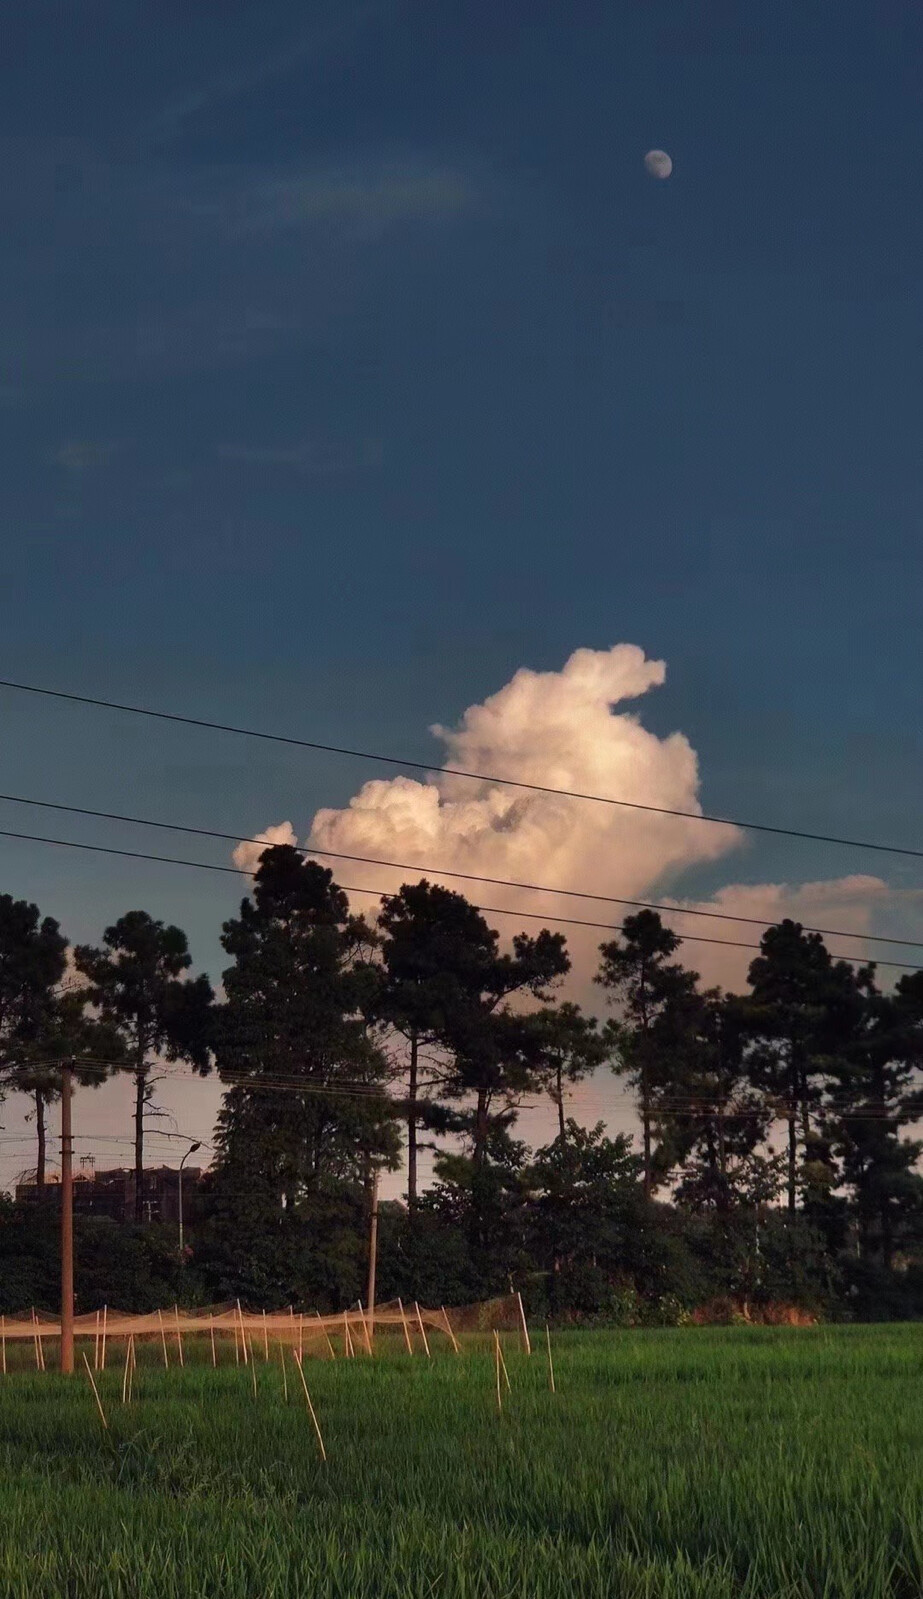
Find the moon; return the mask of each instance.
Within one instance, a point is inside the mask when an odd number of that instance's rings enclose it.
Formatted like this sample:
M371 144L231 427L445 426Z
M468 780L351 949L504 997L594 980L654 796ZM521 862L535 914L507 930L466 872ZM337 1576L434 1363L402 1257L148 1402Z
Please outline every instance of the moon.
M673 169L673 162L669 154L660 149L652 149L644 156L644 166L649 175L660 180L665 180L670 177Z

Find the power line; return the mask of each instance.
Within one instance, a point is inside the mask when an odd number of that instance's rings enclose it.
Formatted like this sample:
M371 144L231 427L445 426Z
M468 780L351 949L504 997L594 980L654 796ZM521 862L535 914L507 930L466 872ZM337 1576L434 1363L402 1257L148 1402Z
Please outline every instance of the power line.
M120 857L238 876L256 877L254 872L240 868L119 848L0 829L0 837ZM518 920L530 920L611 932L623 932L623 923L609 924L591 920L562 916L556 913L540 913L479 904L476 909L487 915L512 917ZM761 952L761 945L694 934L683 934L680 941L691 942ZM346 894L362 894L377 898L384 898L388 891L377 888L338 884ZM879 959L875 965L904 970L915 971L920 968L918 963ZM858 962L861 958L845 952L831 952L831 958L848 962Z
M401 768L454 776L478 782L621 807L639 811L769 834L923 859L923 849L849 838L659 806L603 795L535 783L342 746L170 712L0 678L1 688L198 728L262 740Z
M325 1084L291 1073L261 1071L249 1073L226 1070L215 1073L222 1086L299 1097L386 1099L399 1108L402 1097L389 1095L388 1085ZM771 1112L776 1120L784 1120L790 1113L774 1096L764 1095L753 1105L730 1103L703 1095L677 1093L658 1099L651 1107L653 1115L682 1115L739 1119L764 1111ZM850 1121L893 1121L897 1112L882 1103L870 1102L855 1110L832 1102L818 1106L816 1110ZM158 1068L165 1079L181 1082L202 1081L199 1073L178 1063L160 1062ZM639 1097L623 1092L609 1092L599 1096L605 1106L617 1109L637 1109ZM90 1131L74 1135L75 1140L87 1142L109 1142L134 1146L134 1139ZM34 1142L34 1134L0 1138L0 1142ZM98 1064L112 1067L112 1062L101 1058L84 1058L84 1064ZM50 1066L65 1064L61 1057L54 1057L34 1063ZM538 1102L530 1104L521 1102L519 1109L536 1109ZM215 1149L206 1139L198 1139L204 1147ZM158 1134L158 1129L149 1129L149 1135ZM186 1136L163 1133L165 1137Z
M676 915L695 916L761 927L768 925L765 919L715 911L641 900L489 876L325 849L290 846L306 859L318 857L379 866L424 875L437 876L531 892L543 892L595 902L650 909ZM268 841L250 836L69 804L0 793L0 801L76 815L239 844L253 844L268 848L273 847ZM923 940L914 940L836 928L805 926L805 931L826 936L847 937L914 948L923 948Z

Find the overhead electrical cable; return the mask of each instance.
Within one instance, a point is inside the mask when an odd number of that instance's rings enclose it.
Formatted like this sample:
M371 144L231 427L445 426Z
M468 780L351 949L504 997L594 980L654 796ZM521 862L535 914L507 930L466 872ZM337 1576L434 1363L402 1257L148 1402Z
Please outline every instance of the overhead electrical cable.
M654 805L632 800L559 787L343 746L121 702L0 678L0 688L197 728L261 740L370 762L466 779L482 783L626 808L644 812L769 834L923 859L923 849L852 838Z
M0 829L0 837L125 858L253 878L256 874L243 868L172 857L96 844ZM513 917L517 920L533 920L555 925L580 927L607 932L622 932L625 924L612 924L560 915L555 912L533 912L480 904L475 907L485 915ZM714 938L705 935L684 933L680 936L682 941L761 952L761 945L740 941ZM380 899L387 895L387 889L341 884L336 885L348 894L360 894ZM876 965L911 971L919 970L919 963L897 961L885 959L876 961ZM862 958L847 952L830 951L831 958L859 964Z
M479 874L312 847L289 846L306 859L320 857L377 866L429 876L438 876L524 891L556 894L566 897L661 911L674 915L695 916L761 927L768 925L766 919L693 907L646 901L588 891L500 878ZM141 817L133 814L109 811L16 795L0 793L0 802L51 810L103 820L234 843L273 847L272 842L252 836ZM923 949L923 941L837 928L805 926L804 931L830 936L837 936Z

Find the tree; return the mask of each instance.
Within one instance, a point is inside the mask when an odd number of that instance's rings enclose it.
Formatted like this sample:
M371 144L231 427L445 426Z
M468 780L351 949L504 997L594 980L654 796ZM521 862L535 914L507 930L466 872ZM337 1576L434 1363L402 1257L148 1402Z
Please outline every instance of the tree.
M80 1083L99 1083L120 1053L111 1029L84 1014L88 995L64 986L67 944L57 922L48 916L42 920L37 906L0 895L0 1084L30 1097L37 1141L36 1187L41 1197L46 1183L46 1108L60 1094L61 1066L65 1059L70 1062Z
M855 973L845 961L833 962L819 933L806 933L801 925L787 918L762 934L760 951L749 968L750 995L744 1011L748 1038L747 1070L755 1087L772 1097L788 1124L787 1197L789 1214L795 1212L800 1175L810 1201L827 1196L837 1180L829 1146L816 1117L834 1057L846 1046L855 1016Z
M428 1095L440 1076L424 1069L421 1053L451 1046L453 1018L459 1017L473 989L478 992L484 973L496 959L496 939L479 913L462 895L423 880L415 885L404 884L396 895L384 897L378 923L384 934L381 952L384 980L377 1004L377 1014L407 1042L407 1093L403 1108L407 1127L407 1190L409 1210L415 1212L418 1201L417 1160L419 1126L441 1125L442 1120ZM449 1058L443 1060L443 1076L450 1070Z
M681 943L679 936L664 926L658 913L644 909L622 923L622 938L600 945L601 964L596 981L605 988L618 1013L609 1033L616 1050L613 1070L625 1073L638 1096L643 1145L643 1181L645 1197L650 1198L655 1186L666 1177L671 1161L667 1141L656 1151L652 1140L659 1125L658 1102L681 1093L689 1062L692 1034L699 1012L698 975L669 960Z
M156 920L143 911L131 911L104 931L102 949L79 945L74 956L77 968L89 982L88 997L120 1037L135 1087L134 1127L135 1221L143 1220L144 1118L153 1093L151 1074L157 1056L186 1061L203 1074L210 1069L210 1027L213 992L206 975L191 979L184 976L191 964L186 936L180 928Z
M826 1112L831 1140L843 1163L843 1176L854 1196L860 1254L867 1259L877 1252L886 1271L892 1266L897 1227L902 1222L918 1233L923 1219L923 1180L914 1169L923 1148L923 1141L900 1137L901 1128L920 1119L923 1103L920 1069L923 1064L923 972L902 976L892 994L883 994L875 983L874 966L857 973L852 1027L847 1045L829 1062L830 1094Z
M762 1184L764 1160L756 1151L766 1136L771 1118L762 1096L753 1090L746 1073L744 1012L740 1000L717 989L691 995L686 1009L687 1047L683 1053L682 1099L662 1116L662 1125L668 1128L673 1157L682 1163L682 1178L676 1190L676 1199L694 1210L728 1211L736 1205L747 1203L755 1185Z
M534 1256L547 1275L549 1307L554 1310L564 1307L586 1310L602 1308L615 1277L624 1269L626 1233L638 1219L640 1159L631 1152L631 1138L621 1133L614 1139L606 1138L604 1124L585 1130L569 1119L563 1132L550 1145L537 1151L527 1174L531 1220L530 1237Z
M371 1165L396 1162L398 1143L385 1085L386 1064L369 1031L378 985L370 959L373 938L363 919L350 915L347 898L329 872L288 846L275 846L262 853L251 897L243 899L239 916L225 922L221 943L234 962L223 974L227 1001L219 1010L216 1032L217 1065L228 1087L219 1121L216 1188L243 1207L259 1207L268 1227L281 1227L283 1215L338 1183L366 1184Z
M564 1140L566 1134L565 1101L565 1084L572 1087L583 1080L605 1062L610 1053L610 1043L600 1032L595 1018L585 1016L578 1005L566 1000L556 1006L546 1007L531 1017L530 1022L542 1060L541 1074L545 1088L558 1111L559 1137Z
M533 1016L511 1005L512 998L548 1002L554 984L570 969L563 936L543 929L534 937L524 934L514 935L512 953L498 953L498 934L483 924L476 958L456 992L447 1013L442 1042L451 1050L452 1064L444 1088L446 1098L469 1102L470 1108L456 1116L456 1127L469 1141L475 1169L485 1167L493 1127L508 1128L515 1119L520 1098L540 1085L543 1065L542 1029Z

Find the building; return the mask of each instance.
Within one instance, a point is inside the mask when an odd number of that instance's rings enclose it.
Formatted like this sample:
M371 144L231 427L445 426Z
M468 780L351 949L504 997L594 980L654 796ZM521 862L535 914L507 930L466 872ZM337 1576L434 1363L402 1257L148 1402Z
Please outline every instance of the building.
M82 1169L74 1174L74 1210L77 1215L104 1215L121 1222L133 1222L135 1218L135 1174L133 1169L119 1168L98 1171L91 1165L82 1163ZM143 1173L142 1212L144 1223L179 1224L179 1172L175 1166L146 1167ZM201 1167L187 1166L182 1171L182 1200L184 1221L194 1222L198 1213L201 1181L205 1173ZM17 1202L35 1202L39 1198L34 1176L30 1176L16 1185L15 1194ZM46 1178L45 1198L57 1204L60 1191L59 1173L53 1173Z

